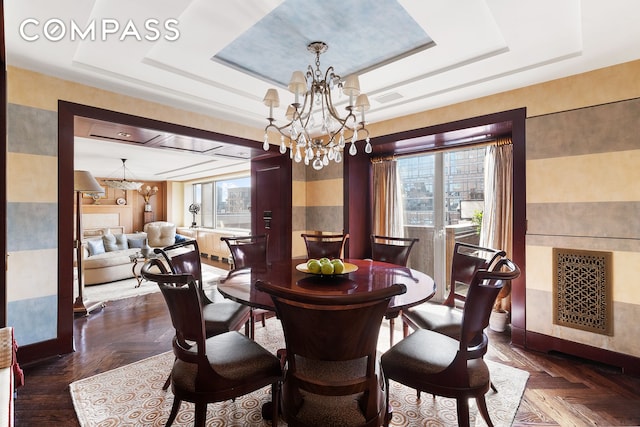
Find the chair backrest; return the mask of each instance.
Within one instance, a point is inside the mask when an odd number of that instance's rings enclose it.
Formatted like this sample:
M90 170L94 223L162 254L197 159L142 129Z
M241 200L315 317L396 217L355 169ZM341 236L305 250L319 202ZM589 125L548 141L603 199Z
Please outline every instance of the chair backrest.
M481 269L489 269L499 259L506 255L504 251L490 248L486 248L462 242L456 242L453 253L449 284L449 293L444 303L452 307L456 305L456 301L460 305L464 304L465 299L465 295L456 290L456 285L464 285L469 286L476 272Z
M407 264L410 253L414 244L420 240L417 238L405 238L385 236L375 235L371 235L372 260L387 262L399 265L406 266Z
M284 400L300 394L299 389L319 395L331 396L348 395L364 392L367 397L366 402L361 406L363 415L368 419L375 416L380 409L376 402L377 389L376 368L377 358L376 347L382 319L392 297L406 292L406 286L399 284L364 294L322 295L299 292L258 281L255 286L259 290L270 294L282 324L285 338L288 369L284 385ZM348 361L356 362L360 368L357 375L348 374L340 370L341 363ZM334 375L326 376L331 371Z
M489 269L480 269L475 273L468 291L466 302L464 306L460 339L460 351L466 359L478 358L486 353L487 339L484 331L489 323L489 319L496 297L507 281L520 277L520 268L507 258L502 258Z
M155 248L154 252L163 256L170 268L171 273L176 274L191 274L200 286L202 286L202 267L199 248L196 239L181 242L162 248Z
M445 382L448 389L454 387L461 390L471 386L473 381L469 374L469 360L483 358L487 351L488 339L484 331L487 327L495 298L503 287L506 281L517 278L520 274L519 268L510 260L502 257L490 270L484 269L477 270L471 281L463 311L461 330L458 349L454 358L450 365L436 375Z
M264 234L262 235L231 237L221 237L221 240L225 242L229 248L231 254L233 265L233 270L238 270L246 268L267 266L268 260L268 235Z
M205 387L213 381L223 382L227 381L212 369L210 358L207 354L206 343L206 331L202 308L200 293L194 277L189 274L176 274L168 273L159 259L151 259L144 264L141 270L141 274L146 280L156 282L159 287L167 305L175 332L173 343L173 351L176 358L186 363L197 364L198 368L195 383L196 388ZM153 271L154 266L158 267L161 273Z
M349 236L348 234L311 234L303 233L301 236L303 237L307 250L307 257L317 259L325 257L330 259L335 258L341 258L345 243Z
M199 347L204 346L205 336L205 326L202 317L202 311L199 294L194 276L190 274L176 274L166 272L163 263L158 259L152 259L144 263L140 274L147 280L156 282L160 288L170 313L173 325L176 331L176 339L180 345L186 348L192 348L186 341L192 341ZM155 265L162 271L158 273L153 271Z

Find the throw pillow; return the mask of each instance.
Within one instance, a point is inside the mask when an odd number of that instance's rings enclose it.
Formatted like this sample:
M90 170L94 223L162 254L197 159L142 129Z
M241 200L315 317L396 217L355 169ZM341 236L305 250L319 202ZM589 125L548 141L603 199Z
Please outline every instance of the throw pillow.
M102 239L97 239L93 240L87 240L87 247L89 252L89 256L92 256L100 254L105 253L105 248Z
M142 248L144 243L145 238L129 238L128 241L128 247L131 248Z
M122 234L117 234L115 235L116 239L116 243L119 251L120 250L124 250L128 249L128 240L126 235Z
M178 234L176 234L175 237L175 243L179 243L184 242L190 240L190 239L185 236Z
M103 241L105 249L108 252L127 249L128 245L126 236L122 234L115 235L111 234L105 234L103 237Z

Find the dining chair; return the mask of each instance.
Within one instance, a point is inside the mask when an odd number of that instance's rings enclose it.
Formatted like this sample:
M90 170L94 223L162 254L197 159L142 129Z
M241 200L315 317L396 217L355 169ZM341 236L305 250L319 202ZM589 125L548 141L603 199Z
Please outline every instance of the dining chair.
M459 337L462 321L462 308L465 304L466 297L461 288L467 289L476 272L481 269L488 269L499 260L506 255L504 251L456 241L453 252L449 280L449 293L447 297L442 303L429 301L402 311L403 329L403 336L407 338L409 326L413 329L427 329L442 333L455 339Z
M419 240L418 238L406 238L386 236L376 235L370 235L371 245L372 260L382 261L404 266L407 266L409 256L413 247Z
M387 262L398 265L407 266L409 256L413 247L419 240L418 238L405 238L388 236L376 235L372 234L370 237L371 243L372 260ZM388 317L390 331L389 335L390 339L390 346L393 345L394 339L395 317Z
M307 251L307 255L308 259L318 259L326 257L331 259L336 258L341 258L345 244L349 237L349 234L314 234L305 233L301 234L304 239Z
M282 378L281 362L276 356L248 337L236 331L227 332L207 338L205 332L205 324L203 316L201 296L195 277L191 274L153 273L153 266L159 264L161 260L153 259L143 265L142 274L146 279L157 283L168 307L175 332L173 340L173 351L176 358L171 374L171 387L174 397L173 405L166 426L171 426L176 417L182 401L195 403L195 427L205 427L207 404L236 398L269 385L271 386L272 402L267 402L263 407L263 414L271 417L272 425L277 426L279 414L280 383Z
M379 360L376 347L382 319L392 297L407 292L404 284L398 284L365 293L354 294L329 292L324 294L302 292L274 285L267 282L257 281L255 285L257 290L268 293L273 301L284 331L286 367L282 390L282 407L283 417L289 426L325 426L329 425L352 426L380 426L386 415L386 393L379 368Z
M221 241L225 242L229 249L231 256L232 272L248 268L266 268L268 264L268 234L258 235L227 237L221 237ZM249 336L253 338L255 335L255 325L257 320L261 321L263 327L266 327L266 319L273 316L275 314L267 309L250 308Z
M456 399L458 422L458 426L469 426L469 414L468 399L475 398L478 409L488 426L493 426L486 406L485 395L490 389L491 383L489 370L482 357L487 351L488 339L483 330L487 327L494 301L505 281L517 278L520 274L519 268L509 259L501 258L491 270L481 269L475 272L469 286L463 311L461 329L458 340L437 332L425 329L419 329L392 347L382 355L381 362L387 390L391 379L406 386L437 395ZM392 415L390 412L385 420L385 427L391 422Z
M202 305L202 310L205 327L205 336L209 337L231 331L236 331L244 327L245 335L251 337L251 311L248 306L229 300L215 302L207 296L204 290L202 275L202 267L199 248L196 240L187 240L162 248L157 248L153 251L162 256L169 268L172 274L189 274L193 276L198 288ZM170 382L169 377L162 388L167 389Z

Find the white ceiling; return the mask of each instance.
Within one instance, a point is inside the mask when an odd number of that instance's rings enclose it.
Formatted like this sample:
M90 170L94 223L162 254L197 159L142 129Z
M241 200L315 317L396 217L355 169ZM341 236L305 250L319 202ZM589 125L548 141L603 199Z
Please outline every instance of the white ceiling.
M8 64L37 71L105 89L237 122L260 129L266 125L267 108L261 103L264 94L273 84L211 60L214 55L282 4L285 0L55 0L5 0L5 33ZM360 78L361 89L369 95L371 107L366 120L377 122L633 60L640 59L640 0L540 0L534 1L492 0L398 0L400 4L434 42L435 46L364 73ZM169 161L150 159L149 151L138 153L120 143L115 147L79 141L76 160L76 169L88 168L90 157L109 155L113 158L131 158L126 165L144 180L157 173L204 161L200 158L184 158L173 152ZM314 59L306 50L306 44L315 38L313 25L308 31L295 37L287 35L290 55L299 56L311 65ZM154 35L143 26L151 17L162 23L177 19L172 31L160 27L159 41L149 41L143 37ZM91 22L97 23L95 40L70 40L70 27L75 24L85 30ZM280 87L281 106L275 117L282 123L285 109L293 97ZM119 30L102 41L100 23L120 24ZM358 36L345 41L364 50L373 49L359 31ZM313 14L316 7L323 7L323 0L312 0L299 14ZM99 162L109 174L121 166L116 162ZM51 41L62 27L67 31L60 41ZM350 19L355 30L361 24L358 15ZM339 49L340 41L329 41L330 48ZM144 173L133 164L145 161ZM323 69L332 64L340 74L338 64L322 63ZM133 36L135 29L142 36L140 41ZM163 39L179 34L175 42ZM26 41L25 37L36 37L36 41ZM48 38L44 28L51 29ZM125 27L131 19L133 27Z

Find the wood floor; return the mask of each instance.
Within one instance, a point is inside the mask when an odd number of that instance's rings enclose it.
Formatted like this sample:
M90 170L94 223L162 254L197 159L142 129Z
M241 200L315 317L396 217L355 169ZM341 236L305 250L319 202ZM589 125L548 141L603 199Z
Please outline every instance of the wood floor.
M78 426L69 391L68 383L169 350L172 330L168 313L160 293L111 302L103 310L74 321L76 352L24 367L27 385L19 389L15 406L17 427ZM623 375L617 369L561 355L545 355L510 347L508 333L489 332L491 347L486 358L527 371L531 374L514 426L640 426L640 378Z

